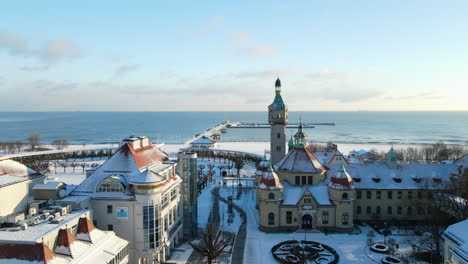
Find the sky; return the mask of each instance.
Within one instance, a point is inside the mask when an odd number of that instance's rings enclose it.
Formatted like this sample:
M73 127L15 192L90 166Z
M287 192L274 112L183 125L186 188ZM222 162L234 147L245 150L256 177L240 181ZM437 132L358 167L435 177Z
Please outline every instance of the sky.
M0 111L265 111L268 104L273 100L275 79L279 76L282 81L282 96L291 111L437 111L468 110L468 0L411 0L391 1L373 0L242 1L49 1L4 1L0 9Z

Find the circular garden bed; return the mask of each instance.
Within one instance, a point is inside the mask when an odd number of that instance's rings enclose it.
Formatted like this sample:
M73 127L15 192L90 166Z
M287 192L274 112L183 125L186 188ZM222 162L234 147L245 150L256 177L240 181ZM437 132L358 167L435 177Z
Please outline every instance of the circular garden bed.
M274 258L279 262L285 264L304 264L308 263L325 264L334 264L338 263L339 256L334 249L327 245L312 241L304 241L288 240L290 241L285 241L273 246L271 250Z
M373 245L370 248L370 250L377 253L381 253L383 254L388 253L390 249L389 248L389 247L383 244L377 243Z

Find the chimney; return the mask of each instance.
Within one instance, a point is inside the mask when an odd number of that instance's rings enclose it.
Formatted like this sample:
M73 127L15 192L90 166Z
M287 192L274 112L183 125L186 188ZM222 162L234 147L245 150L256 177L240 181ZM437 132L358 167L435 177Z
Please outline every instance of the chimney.
M134 149L139 149L141 146L141 142L140 138L136 137L132 135L132 136L129 137L124 139L123 142L126 143L130 144Z
M140 139L141 143L141 147L144 147L142 148L149 146L150 143L149 138L148 136L141 136L137 138L139 138Z

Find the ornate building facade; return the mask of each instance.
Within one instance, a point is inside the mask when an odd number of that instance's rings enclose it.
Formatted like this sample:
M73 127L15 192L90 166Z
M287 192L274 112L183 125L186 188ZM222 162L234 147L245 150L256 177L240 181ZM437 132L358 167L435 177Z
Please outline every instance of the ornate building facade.
M268 108L269 120L271 127L271 163L265 158L259 165L255 174L257 178L257 206L259 210L259 229L263 231L291 231L301 229L310 229L351 232L355 221L419 221L431 214L427 191L432 189L443 188L445 183L461 172L458 164L398 164L396 154L392 147L388 153L386 162L367 164L351 164L338 150L336 145L330 144L324 152L311 152L307 147L307 136L301 123L297 132L288 144L289 152L284 154L286 144L284 130L287 123L287 109L280 95L281 82L278 78L275 84L275 100Z

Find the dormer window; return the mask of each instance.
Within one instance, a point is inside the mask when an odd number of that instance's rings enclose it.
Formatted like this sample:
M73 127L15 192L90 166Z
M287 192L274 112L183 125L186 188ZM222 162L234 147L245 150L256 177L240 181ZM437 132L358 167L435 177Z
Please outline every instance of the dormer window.
M393 180L397 183L401 183L402 182L402 178L398 177L394 177Z
M372 177L372 180L377 183L381 182L380 181L380 177L376 176Z
M434 177L433 180L434 183L441 183L442 181L440 177Z
M422 179L422 178L415 176L413 176L413 180L417 183L420 183Z
M356 182L361 182L361 178L359 177L353 177L353 181Z

